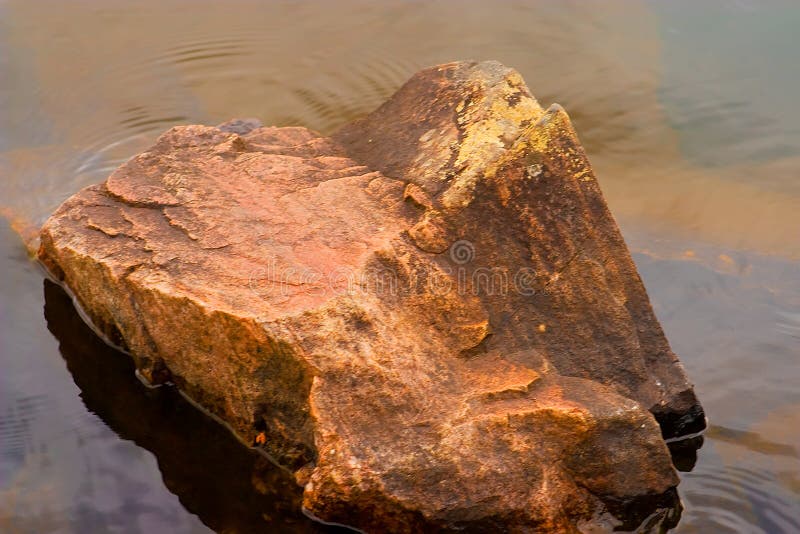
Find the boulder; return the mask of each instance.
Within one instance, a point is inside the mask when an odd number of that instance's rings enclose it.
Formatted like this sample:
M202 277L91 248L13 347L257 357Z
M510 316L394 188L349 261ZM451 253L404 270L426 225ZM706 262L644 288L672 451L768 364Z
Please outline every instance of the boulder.
M101 184L84 189L65 202L42 227L39 258L73 294L100 334L132 355L139 373L151 383L171 382L239 435L293 472L304 489L304 508L321 520L346 524L371 532L467 529L471 531L568 531L621 524L627 514L641 519L662 507L664 521L674 521L676 475L664 439L701 431L706 420L684 371L664 337L637 272L565 111L557 105L542 109L516 72L495 62L457 62L420 71L379 109L326 138L305 128L262 127L250 119L214 126L178 126L163 134L151 149L130 159Z

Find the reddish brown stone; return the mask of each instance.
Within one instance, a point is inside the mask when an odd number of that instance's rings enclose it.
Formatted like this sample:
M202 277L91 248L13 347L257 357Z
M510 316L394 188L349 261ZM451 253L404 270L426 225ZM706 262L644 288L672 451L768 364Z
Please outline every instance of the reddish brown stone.
M678 481L656 420L666 436L700 430L705 422L698 402L651 309L645 290L565 112L557 106L542 110L517 73L497 63L452 63L420 72L378 110L327 139L302 128L260 128L246 120L217 127L179 126L162 135L154 147L117 169L105 183L85 189L64 203L42 229L40 258L71 289L100 331L131 353L141 374L154 381L171 380L249 442L264 448L305 485L305 507L320 518L379 532L468 528L474 530L567 531L602 522L618 510L638 504L648 512L673 494Z

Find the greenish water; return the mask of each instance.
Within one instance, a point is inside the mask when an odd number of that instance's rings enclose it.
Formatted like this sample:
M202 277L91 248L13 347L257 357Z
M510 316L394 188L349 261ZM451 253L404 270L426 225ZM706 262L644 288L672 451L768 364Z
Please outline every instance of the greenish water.
M57 289L44 285L42 272L28 260L22 240L62 201L83 186L103 180L110 171L175 123L217 124L232 117L255 116L267 124L306 126L326 133L377 106L419 68L456 59L497 59L519 70L542 104L561 103L572 116L672 345L694 382L711 424L693 471L680 473L684 511L676 532L800 532L800 125L800 71L796 66L800 6L794 2L717 1L517 2L343 2L121 2L0 1L0 210L0 401L0 532L100 532L311 531L323 529L296 513L297 489L168 392L141 388L126 364L86 332Z

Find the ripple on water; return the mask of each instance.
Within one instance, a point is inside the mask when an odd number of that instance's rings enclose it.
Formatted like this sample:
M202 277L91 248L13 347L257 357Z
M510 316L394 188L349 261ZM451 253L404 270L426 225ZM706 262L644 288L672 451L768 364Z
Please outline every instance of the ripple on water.
M788 312L782 311L778 313L780 318L777 323L776 328L780 333L794 338L800 340L800 313L794 312Z
M800 532L800 505L797 500L797 495L790 495L769 472L756 470L741 466L722 466L701 461L694 472L689 475L690 483L681 485L681 493L685 508L681 531L690 532L775 533Z
M355 60L355 66L344 73L338 72L330 68L324 68L310 78L296 82L291 89L292 95L296 103L294 116L279 117L276 122L280 124L290 124L289 118L327 135L342 125L363 115L378 107L402 85L420 66L408 62L391 60L384 57L365 55Z
M31 424L39 412L45 409L50 400L46 395L37 394L37 395L17 397L13 402L6 407L5 414L0 415L0 441L3 445L2 450L3 456L18 464L22 463L26 454L33 446L34 439Z
M235 38L207 38L184 43L166 51L163 57L159 61L175 64L199 63L206 64L210 60L234 58L238 58L254 52L252 44L258 37L253 35L249 40L240 35Z

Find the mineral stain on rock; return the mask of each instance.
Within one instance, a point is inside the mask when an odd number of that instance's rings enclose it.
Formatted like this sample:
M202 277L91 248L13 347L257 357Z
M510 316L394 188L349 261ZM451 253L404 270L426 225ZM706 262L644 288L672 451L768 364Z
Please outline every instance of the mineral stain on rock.
M518 73L495 62L458 62L422 70L376 111L326 138L304 128L261 127L251 119L218 126L181 126L167 131L149 150L129 160L101 184L84 189L65 202L42 228L39 258L71 291L99 330L129 351L140 373L153 381L170 380L249 442L263 448L304 486L303 506L316 517L370 531L569 531L621 524L617 517L635 508L641 519L657 509L675 507L677 478L664 439L702 431L706 420L684 371L663 335L637 272L565 111L555 104L545 111L532 97ZM668 524L675 517L665 513L657 520Z

